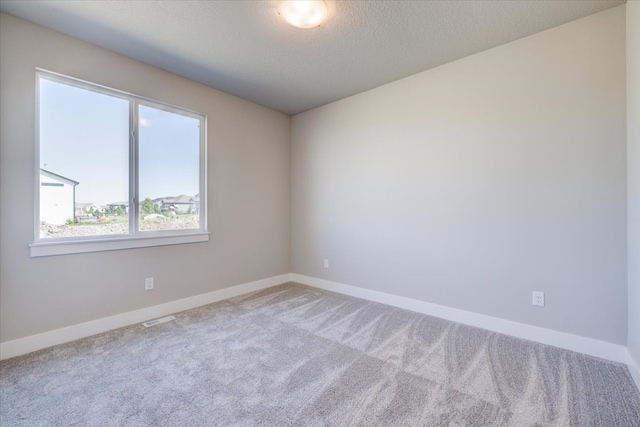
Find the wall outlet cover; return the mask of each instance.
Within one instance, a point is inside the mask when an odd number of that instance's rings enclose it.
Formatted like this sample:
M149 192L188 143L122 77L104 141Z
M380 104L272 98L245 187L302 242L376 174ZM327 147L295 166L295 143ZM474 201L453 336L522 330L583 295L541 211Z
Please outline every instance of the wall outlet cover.
M537 291L533 291L532 294L532 304L538 306L545 306L545 299L544 292Z

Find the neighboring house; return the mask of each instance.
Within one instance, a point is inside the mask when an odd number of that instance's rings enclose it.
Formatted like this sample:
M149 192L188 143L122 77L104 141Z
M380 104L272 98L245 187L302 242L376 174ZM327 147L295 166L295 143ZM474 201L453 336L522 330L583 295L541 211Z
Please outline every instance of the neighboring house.
M98 207L94 204L90 202L88 203L75 203L75 215L78 216L83 216L90 215L90 214L92 210L94 211L98 210Z
M75 187L80 183L70 179L40 168L40 204L39 221L51 224L59 225L63 224L68 220L74 220L75 216Z
M128 214L129 212L129 204L126 200L122 202L116 202L108 204L107 205L107 211L111 213L111 214L115 214L119 206L124 213L124 214Z
M162 212L166 212L170 211L183 214L188 213L197 213L198 207L199 202L193 197L184 195L173 197L166 197L155 199L153 200L154 204L159 205Z
M165 198L160 197L162 198L157 198L152 200L152 203L157 206L157 208L161 211L162 211L163 201Z

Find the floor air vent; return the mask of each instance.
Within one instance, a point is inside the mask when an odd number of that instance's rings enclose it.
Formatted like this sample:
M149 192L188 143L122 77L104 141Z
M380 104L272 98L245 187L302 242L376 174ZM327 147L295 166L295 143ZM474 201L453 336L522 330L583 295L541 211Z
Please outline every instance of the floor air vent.
M148 321L142 323L143 326L148 327L154 326L163 323L170 321L175 320L175 316L167 316L165 317L164 317Z

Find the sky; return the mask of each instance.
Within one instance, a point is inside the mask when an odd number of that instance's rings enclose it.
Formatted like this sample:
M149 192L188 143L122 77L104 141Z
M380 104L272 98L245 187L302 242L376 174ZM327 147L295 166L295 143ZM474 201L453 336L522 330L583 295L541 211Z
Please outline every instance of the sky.
M129 200L129 102L130 101L40 78L40 167L80 183L76 188L76 203L93 203L98 206ZM192 197L199 192L199 120L139 104L139 180L140 200L185 194Z

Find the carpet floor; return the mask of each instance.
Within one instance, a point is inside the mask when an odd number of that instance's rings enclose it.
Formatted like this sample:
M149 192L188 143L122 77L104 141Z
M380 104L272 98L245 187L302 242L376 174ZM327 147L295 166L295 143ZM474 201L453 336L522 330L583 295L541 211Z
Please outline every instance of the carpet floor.
M177 320L148 328L138 325L131 326L0 362L0 426L433 426L640 426L640 393L624 365L392 307L291 283L175 314Z

